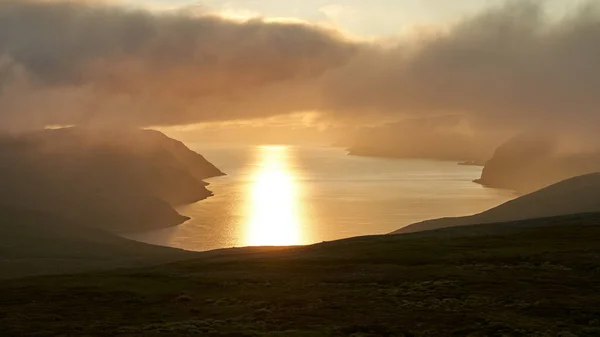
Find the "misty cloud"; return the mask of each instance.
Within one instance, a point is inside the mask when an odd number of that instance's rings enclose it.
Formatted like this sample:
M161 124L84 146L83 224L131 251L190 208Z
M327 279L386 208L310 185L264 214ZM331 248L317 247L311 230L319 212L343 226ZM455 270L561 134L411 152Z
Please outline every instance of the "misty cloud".
M209 121L259 118L301 111L322 111L327 118L378 121L446 114L460 114L478 127L517 129L543 125L580 128L600 126L600 94L600 6L589 5L556 22L545 17L541 2L530 1L512 2L465 19L454 25L385 47L370 43L351 42L338 33L305 24L260 21L236 22L210 15L162 14L128 10L112 6L89 5L7 0L0 4L0 80L3 86L0 98L0 123L20 128L47 124L110 123L133 125L176 125Z
M289 107L277 106L285 112L304 107L293 104L304 99L310 90L300 89L298 84L316 78L329 68L340 64L349 58L355 47L333 32L302 24L271 23L255 20L242 23L230 21L212 15L194 16L185 13L171 14L155 14L107 6L8 0L0 3L0 53L3 57L4 96L12 93L12 112L3 107L3 115L30 109L47 109L47 104L41 106L34 101L53 99L65 101L60 95L75 89L79 101L88 103L80 108L98 110L109 119L141 124L186 123L203 120L245 117L234 106L243 105L253 117L273 114L270 101L276 102L280 94L285 95ZM61 123L73 117L74 122L85 122L86 113L63 111L56 116ZM25 102L14 102L16 94L23 94ZM67 106L72 106L73 97L67 97ZM14 82L7 85L7 76Z
M481 122L512 126L532 126L540 123L559 124L568 121L578 124L582 119L599 122L600 89L600 6L590 5L556 23L544 17L543 7L532 2L514 2L500 8L495 8L459 23L444 32L409 43L400 43L397 47L387 50L375 50L357 59L330 79L326 96L333 111L343 107L346 114L350 108L361 114L367 111L412 114L460 113Z

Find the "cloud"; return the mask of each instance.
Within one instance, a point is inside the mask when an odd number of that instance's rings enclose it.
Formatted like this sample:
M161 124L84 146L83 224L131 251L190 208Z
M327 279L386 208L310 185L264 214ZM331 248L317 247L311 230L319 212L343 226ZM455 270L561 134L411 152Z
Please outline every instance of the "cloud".
M600 14L598 6L589 5L559 21L552 21L545 16L541 6L533 2L513 2L501 7L492 9L467 19L435 35L428 34L416 41L400 43L395 48L383 49L374 48L365 52L328 79L326 96L330 110L337 111L343 109L344 113L402 114L411 115L450 113L464 114L473 119L502 125L519 126L530 126L542 123L561 125L565 122L576 124L600 121L600 97L597 93L600 81Z
M353 54L355 46L333 32L304 24L266 22L259 19L237 22L208 14L170 13L159 14L115 7L84 4L6 0L0 3L0 54L5 61L5 77L18 78L9 84L5 79L0 105L4 107L0 116L0 122L35 120L49 122L56 118L61 123L71 119L76 123L101 120L131 124L174 124L217 119L230 119L274 114L303 108L307 95L313 95L307 82L313 80L329 69L344 62ZM88 112L63 111L57 114L46 111L51 99L76 110L75 101L86 103L78 110L93 109ZM73 94L81 98L73 101Z
M260 118L302 111L321 111L324 118L332 120L355 120L372 122L448 114L461 115L479 128L504 128L512 130L529 127L548 126L596 129L600 122L600 94L600 9L591 2L560 20L548 18L540 1L511 2L485 11L439 30L428 28L409 40L398 40L393 45L351 41L333 31L302 23L269 22L259 19L240 21L197 12L151 13L104 5L5 0L0 3L0 79L0 124L20 128L50 124L103 123L148 126Z

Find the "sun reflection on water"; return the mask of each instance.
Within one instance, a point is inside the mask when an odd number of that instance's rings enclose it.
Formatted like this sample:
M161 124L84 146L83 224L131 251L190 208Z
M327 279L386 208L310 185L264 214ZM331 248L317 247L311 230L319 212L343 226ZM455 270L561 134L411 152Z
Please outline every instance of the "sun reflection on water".
M295 175L289 161L289 148L284 146L263 146L258 148L258 165L250 177L252 181L249 188L248 217L246 224L245 245L252 246L297 245L302 243L302 234L301 229L302 221L299 208L299 193Z

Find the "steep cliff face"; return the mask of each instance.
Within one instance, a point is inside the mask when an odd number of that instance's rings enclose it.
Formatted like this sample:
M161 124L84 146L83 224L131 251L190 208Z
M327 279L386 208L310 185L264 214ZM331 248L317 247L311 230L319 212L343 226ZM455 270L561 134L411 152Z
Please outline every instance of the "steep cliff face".
M116 231L147 229L174 226L188 219L176 213L172 206L195 202L213 195L201 179L224 174L202 157L180 143L156 131L146 130L109 130L70 128L56 130L47 130L11 138L5 138L0 146L0 205L23 206L59 214L86 225Z
M492 159L487 162L483 170L481 178L475 182L491 187L510 189L523 193L528 193L572 177L600 171L600 151L573 152L562 151L558 140L550 136L531 134L514 137L497 149Z
M182 142L168 137L159 131L151 130L145 130L140 132L140 136L142 142L141 146L143 147L143 141L146 140L151 144L149 150L161 148L173 156L175 160L188 170L189 173L199 180L224 175L218 168L208 161L201 155L191 150Z

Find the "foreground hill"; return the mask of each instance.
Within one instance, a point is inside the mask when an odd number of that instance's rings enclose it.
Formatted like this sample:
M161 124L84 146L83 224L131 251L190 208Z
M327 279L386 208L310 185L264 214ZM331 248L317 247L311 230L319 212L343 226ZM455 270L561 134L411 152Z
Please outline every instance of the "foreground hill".
M149 130L117 130L73 128L46 130L14 137L0 138L0 204L9 207L23 207L58 214L76 223L114 231L143 230L177 225L188 219L176 213L172 206L195 202L212 195L203 179L224 174L203 157L189 149L182 143L167 137L160 132Z
M395 231L394 234L417 232L442 228L487 223L512 221L590 212L600 212L600 172L569 179L524 196L518 198L484 212L470 216L435 219L413 224Z
M0 207L0 278L12 278L30 275L67 273L155 264L185 259L194 255L189 252L163 247L159 247L127 240L103 231L73 224L63 218L50 214L27 210L6 209Z
M600 298L600 214L587 214L522 222L455 228L416 234L357 238L298 248L251 248L209 252L192 261L125 271L0 281L0 324L5 335L208 336L538 336L599 336L600 330L599 312Z

